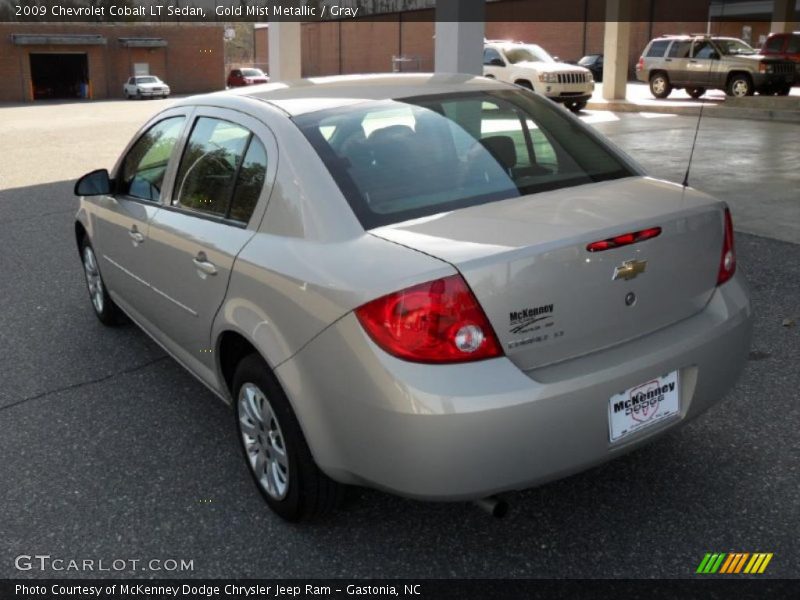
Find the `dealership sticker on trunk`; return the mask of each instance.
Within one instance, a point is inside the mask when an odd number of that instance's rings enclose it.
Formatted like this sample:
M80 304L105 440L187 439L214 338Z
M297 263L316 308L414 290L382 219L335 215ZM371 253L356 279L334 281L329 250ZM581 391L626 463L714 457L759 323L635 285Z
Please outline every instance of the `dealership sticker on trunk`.
M612 396L609 401L609 417L610 439L613 443L628 435L675 415L679 413L679 395L678 372L674 371L634 387L624 392Z

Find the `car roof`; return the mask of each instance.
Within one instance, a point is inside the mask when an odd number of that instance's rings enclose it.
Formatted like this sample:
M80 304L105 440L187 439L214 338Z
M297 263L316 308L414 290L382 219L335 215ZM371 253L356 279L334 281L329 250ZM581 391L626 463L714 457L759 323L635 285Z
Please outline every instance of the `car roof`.
M699 38L706 38L714 40L732 40L743 41L738 38L730 36L713 35L711 34L698 33L696 34L666 34L650 41L669 40L673 40L677 39L682 40L687 40Z
M187 98L177 104L224 104L228 100L243 96L270 103L292 116L350 105L368 101L385 100L473 91L499 89L509 89L509 85L501 83L482 77L459 74L415 74L346 75L303 79L285 82L264 84Z

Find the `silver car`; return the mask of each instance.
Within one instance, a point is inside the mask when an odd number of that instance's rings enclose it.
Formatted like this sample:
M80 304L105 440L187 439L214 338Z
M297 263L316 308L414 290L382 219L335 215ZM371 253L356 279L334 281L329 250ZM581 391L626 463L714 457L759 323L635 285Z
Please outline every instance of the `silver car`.
M80 204L74 228L92 304L104 325L128 316L199 380L234 408L241 447L258 487L273 510L290 521L310 517L335 507L346 484L366 485L410 497L434 500L480 499L542 483L617 457L689 421L720 400L746 363L752 320L748 291L736 267L730 214L724 203L692 189L647 177L640 167L580 121L533 92L484 78L449 75L401 75L327 78L247 88L185 99L151 119L131 141L111 173L95 170L76 183Z

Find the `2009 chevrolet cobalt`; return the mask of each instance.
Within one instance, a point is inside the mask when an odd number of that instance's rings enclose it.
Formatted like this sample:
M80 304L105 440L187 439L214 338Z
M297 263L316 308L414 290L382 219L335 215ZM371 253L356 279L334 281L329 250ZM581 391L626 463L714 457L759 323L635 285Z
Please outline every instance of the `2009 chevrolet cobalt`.
M475 499L557 478L617 456L698 415L720 399L742 369L748 350L752 320L748 293L736 265L731 217L725 204L695 190L647 177L639 166L571 115L532 92L479 77L413 75L342 77L261 86L185 99L154 117L135 136L112 171L93 171L75 184L81 199L75 229L92 305L103 324L117 323L124 312L210 389L235 407L237 434L254 479L272 509L287 520L307 518L336 506L344 484L368 485L411 497L442 500Z

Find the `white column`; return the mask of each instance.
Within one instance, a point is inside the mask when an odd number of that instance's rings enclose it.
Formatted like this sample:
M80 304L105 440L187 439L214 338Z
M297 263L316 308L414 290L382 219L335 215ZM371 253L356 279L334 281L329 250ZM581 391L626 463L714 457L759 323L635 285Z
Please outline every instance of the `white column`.
M271 82L299 79L301 75L301 23L285 21L279 22L271 21L268 28L268 44L269 76Z
M435 72L440 73L464 73L478 75L482 74L484 32L485 0L437 0L436 5L435 50Z
M625 99L628 76L628 67L631 25L630 20L630 7L629 0L606 0L606 19L604 37L604 57L602 91L602 95L605 100Z
M793 31L795 19L795 0L774 0L773 7L772 20L770 30L771 33L781 33Z

